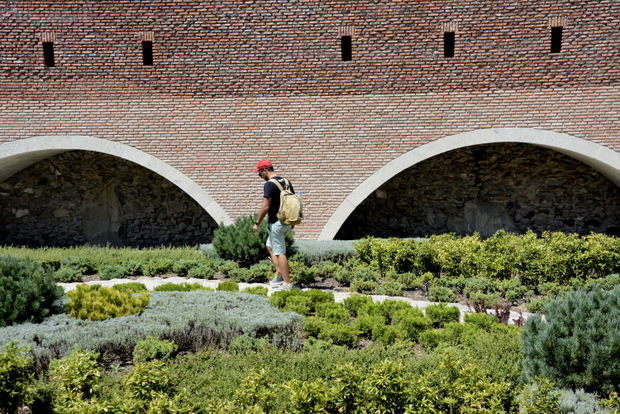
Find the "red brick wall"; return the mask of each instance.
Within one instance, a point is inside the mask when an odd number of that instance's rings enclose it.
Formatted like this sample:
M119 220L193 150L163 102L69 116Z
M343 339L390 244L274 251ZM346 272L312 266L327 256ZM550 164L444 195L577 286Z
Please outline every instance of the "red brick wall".
M42 135L80 134L126 143L164 160L199 183L233 218L259 209L262 185L252 171L256 160L266 156L303 191L309 220L298 231L299 237L316 238L335 209L353 189L386 163L426 142L462 132L491 127L519 127L551 130L596 142L620 152L619 1L440 1L430 2L394 1L190 1L4 1L0 9L0 143ZM550 22L563 24L562 53L550 54ZM54 39L56 67L48 68L43 63L42 36ZM443 58L443 29L456 31L455 58ZM144 36L153 39L154 66L142 66L141 43ZM343 62L340 57L340 34L352 35L353 61Z

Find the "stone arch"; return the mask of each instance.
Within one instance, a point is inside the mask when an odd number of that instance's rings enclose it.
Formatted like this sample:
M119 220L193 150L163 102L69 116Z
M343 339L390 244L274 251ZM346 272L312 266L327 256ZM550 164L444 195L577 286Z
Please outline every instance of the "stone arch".
M332 215L319 236L319 240L330 240L334 238L340 228L358 205L383 184L408 168L428 159L455 149L484 144L505 143L519 143L535 145L553 150L573 158L589 166L603 175L620 188L620 153L616 152L609 148L590 141L557 132L527 128L493 128L467 132L446 137L423 145L395 159L374 173L355 189L341 204Z
M166 179L178 187L192 198L218 223L231 224L232 220L217 202L203 189L187 176L167 163L147 153L125 144L86 136L42 136L9 142L0 145L0 183L16 173L44 159L69 151L80 150L98 152L118 157L132 162L152 171Z

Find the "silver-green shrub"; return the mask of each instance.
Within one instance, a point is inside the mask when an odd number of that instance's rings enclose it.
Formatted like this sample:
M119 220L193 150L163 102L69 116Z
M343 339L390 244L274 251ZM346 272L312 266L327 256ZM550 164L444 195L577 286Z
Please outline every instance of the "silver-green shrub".
M44 369L51 359L64 357L75 345L100 353L104 358L131 360L134 344L148 336L174 341L179 347L179 351L194 351L209 346L227 346L230 341L240 335L247 334L254 337L266 337L276 346L296 348L300 345L298 335L303 325L303 317L293 313L283 313L269 305L269 300L263 296L225 292L193 291L189 292L152 292L150 303L141 315L132 315L100 321L75 320L68 315L56 315L39 324L25 323L0 329L0 348L15 338L20 344L31 346L37 370Z

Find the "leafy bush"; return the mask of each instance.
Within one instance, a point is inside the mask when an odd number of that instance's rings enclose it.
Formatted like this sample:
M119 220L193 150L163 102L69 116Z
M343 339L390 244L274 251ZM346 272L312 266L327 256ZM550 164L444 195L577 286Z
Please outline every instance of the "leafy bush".
M441 286L435 286L430 288L429 300L436 302L450 303L454 302L456 296L454 292L449 288Z
M219 283L216 289L218 291L239 292L239 286L237 283L230 281L227 281Z
M96 405L95 397L97 397L100 391L100 382L101 372L98 367L98 362L99 354L91 351L84 350L76 346L69 355L59 360L54 360L50 362L49 373L51 382L55 384L56 390L53 396L53 403L55 412L62 413L77 413L90 411L89 408Z
M130 272L128 268L124 265L103 265L99 270L99 279L104 280L121 279L126 278L130 276Z
M261 286L255 286L251 287L246 287L243 291L243 292L252 294L259 295L267 297L268 293L268 288Z
M365 305L373 305L373 300L371 296L361 295L354 293L348 297L343 300L343 303L345 307L353 317L357 316L360 308Z
M184 259L186 260L178 260L173 262L172 267L172 271L179 276L187 276L190 270L203 264L204 263L200 260L195 259L191 260Z
M161 360L167 360L173 358L178 350L178 346L172 341L158 339L155 337L149 335L146 339L137 341L133 351L133 359L135 363L145 363L156 359Z
M311 267L313 273L315 277L323 281L329 278L334 276L342 267L340 264L330 261L323 260L316 264Z
M187 277L191 278L206 279L212 279L215 274L215 270L209 265L204 263L200 263L199 265L189 268L187 272Z
M282 309L282 311L287 312L295 312L301 315L306 316L310 314L311 308L311 299L304 295L294 295L296 296L291 296L286 299L286 303Z
M360 279L356 279L351 282L350 289L352 292L356 292L366 294L373 294L375 290L378 286L378 283L374 281L369 281Z
M55 285L51 271L45 271L38 263L27 260L21 260L10 257L0 257L0 327L30 320L34 322L40 322L46 317L61 310L56 301L63 295L63 289Z
M130 282L126 283L123 283L115 284L112 288L122 292L138 293L147 292L148 290L144 284L139 282Z
M266 221L263 221L259 227L258 233L254 233L253 227L258 215L255 214L250 216L240 217L232 224L227 226L222 224L214 231L214 237L212 243L214 249L220 258L237 262L241 267L248 267L269 257L269 254L265 245L268 232ZM287 253L292 252L294 243L293 232L289 232L285 238L285 242Z
M139 297L134 296L129 292L125 292L115 289L99 286L101 285L78 285L75 290L69 291L66 296L71 300L66 305L67 313L77 319L87 319L95 321L142 312L149 302L149 293L141 293Z
M88 258L81 256L68 256L62 258L60 262L61 264L61 268L72 269L79 271L81 274L88 275L95 273L95 267Z
M306 286L311 285L315 282L315 274L312 269L301 263L291 262L290 265L290 275L292 283L297 286L302 287Z
M78 269L71 268L67 268L63 267L54 272L54 278L56 282L62 283L66 283L81 282L83 275Z
M470 323L478 327L487 331L490 331L493 326L498 324L498 320L494 316L484 313L469 313L464 315L464 323Z
M384 281L381 286L375 289L375 294L379 295L394 296L402 296L403 290L405 289L405 285L397 281Z
M186 292L190 291L203 290L212 291L213 289L203 286L198 283L188 283L186 282L181 284L177 284L170 282L155 287L153 290L160 292L166 292L181 291Z
M359 331L354 327L349 325L339 324L338 323L334 324L327 322L320 331L318 335L318 339L332 342L333 344L338 345L346 346L350 348L354 347L358 343Z
M455 306L448 306L442 303L430 305L426 307L426 315L432 322L434 327L441 327L445 324L451 322L459 322L460 314L460 310Z
M246 268L237 268L235 269L231 269L228 273L231 282L239 283L246 282L250 282L252 279L252 273L250 269Z
M525 376L532 379L542 375L551 379L563 387L574 389L582 388L588 392L607 393L618 390L620 383L620 362L617 357L620 332L620 327L617 322L620 318L620 286L610 291L606 291L596 288L589 292L582 290L574 291L550 303L545 309L545 320L539 315L535 315L527 320L523 334L523 351L525 356L523 366Z
M142 265L142 273L146 276L155 276L167 274L172 272L173 261L169 259L157 259L153 260L150 260Z
M32 360L29 356L29 348L25 346L20 347L15 340L7 344L0 353L0 412L13 413L25 402L27 387L33 378Z
M342 303L337 303L334 302L330 303L324 303L318 306L316 315L323 318L330 323L334 323L347 324L351 321L351 316Z

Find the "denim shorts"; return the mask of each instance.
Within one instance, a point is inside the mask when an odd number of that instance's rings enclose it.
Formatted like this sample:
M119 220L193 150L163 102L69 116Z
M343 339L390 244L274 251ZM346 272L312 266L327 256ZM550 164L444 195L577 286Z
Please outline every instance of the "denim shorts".
M265 245L271 248L274 255L286 255L285 235L291 230L292 226L282 224L279 220L268 224L268 236L267 241Z

